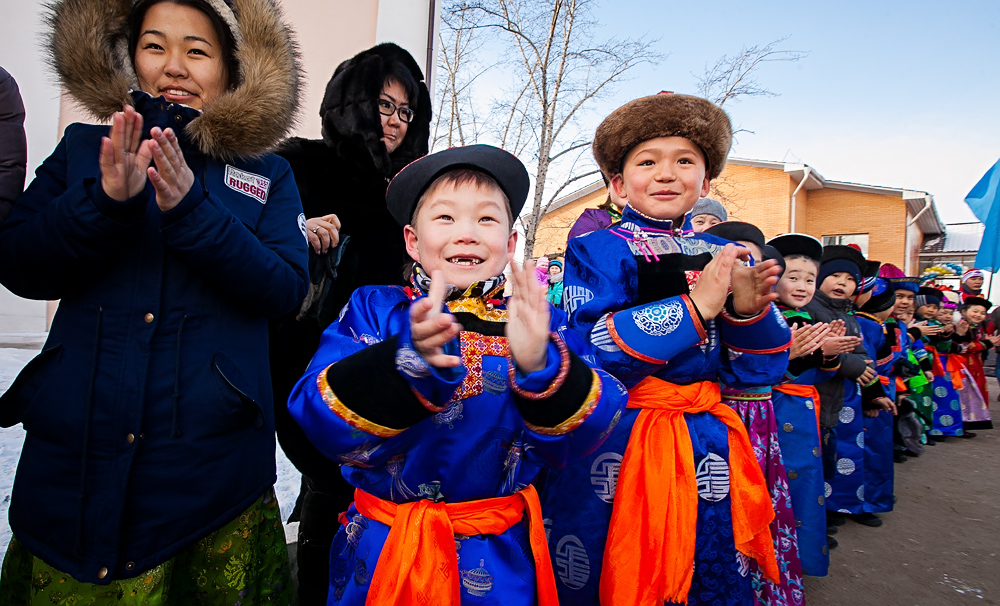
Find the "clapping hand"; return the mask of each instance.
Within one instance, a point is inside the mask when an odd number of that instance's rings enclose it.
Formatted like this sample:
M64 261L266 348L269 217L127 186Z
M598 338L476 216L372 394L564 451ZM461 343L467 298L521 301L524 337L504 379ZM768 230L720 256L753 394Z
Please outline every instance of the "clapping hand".
M703 269L689 296L704 320L708 320L716 317L724 307L729 291L733 269L739 254L750 255L745 249L739 249L742 253L737 253L737 247L732 244L727 244L722 251L713 258Z
M760 312L779 297L774 289L782 270L776 260L768 260L754 266L745 266L741 264L734 264L732 271L732 277L733 307L736 312L744 316L753 316Z
M431 272L431 285L427 296L415 302L410 308L411 337L415 349L429 365L439 368L450 368L459 366L462 360L459 356L448 355L444 353L443 346L457 336L461 330L461 326L452 314L441 312L446 287L444 275L439 269Z
M824 323L808 324L800 326L796 323L791 326L792 338L792 343L789 352L789 359L793 359L805 357L817 350L821 346L828 336L831 329L830 325Z
M106 195L116 201L123 202L139 194L145 186L147 177L146 172L152 158L149 140L140 142L142 132L143 118L132 106L126 105L122 111L112 115L110 136L102 138L99 159L101 174L101 186Z
M161 211L167 211L175 207L189 192L194 182L194 174L186 163L175 132L170 127L163 131L159 127L155 127L151 129L152 140L148 143L156 166L147 168L147 173L156 191L156 202Z
M534 263L529 261L522 267L512 262L512 277L514 284L513 296L508 300L508 319L506 331L511 357L519 370L523 373L537 372L545 367L547 350L549 339L550 310L546 297L546 289L534 278Z

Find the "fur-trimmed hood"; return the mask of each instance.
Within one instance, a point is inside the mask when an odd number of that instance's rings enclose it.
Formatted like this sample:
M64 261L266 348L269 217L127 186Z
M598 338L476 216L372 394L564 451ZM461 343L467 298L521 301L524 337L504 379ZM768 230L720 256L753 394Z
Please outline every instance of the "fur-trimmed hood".
M421 69L411 55L405 50L393 43L383 43L366 50L343 62L337 67L327 86L319 113L322 119L323 140L330 146L337 148L339 156L350 157L352 153L346 147L366 149L379 172L386 177L391 177L410 162L427 154L431 111L431 102ZM382 127L376 105L388 72L387 65L394 62L402 64L412 75L418 86L418 98L409 102L415 110L414 120L408 125L404 139L390 157L382 140Z
M205 155L224 160L257 157L273 149L294 125L301 85L301 72L298 48L290 28L283 22L281 11L272 0L231 0L232 10L239 25L235 54L239 67L238 85L220 95L186 127L186 134ZM49 21L51 32L47 42L48 60L63 86L90 114L103 121L133 102L130 91L139 87L127 50L127 22L134 0L57 0L50 6Z

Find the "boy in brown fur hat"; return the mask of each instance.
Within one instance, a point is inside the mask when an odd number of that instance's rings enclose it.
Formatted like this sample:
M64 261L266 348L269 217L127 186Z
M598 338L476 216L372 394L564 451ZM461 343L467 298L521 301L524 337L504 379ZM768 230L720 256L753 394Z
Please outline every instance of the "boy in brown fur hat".
M787 365L790 331L771 301L779 269L773 260L753 266L746 249L707 233L680 234L684 218L722 170L731 144L731 127L726 113L706 100L690 96L661 94L634 100L614 112L597 128L594 155L616 192L628 201L619 224L569 241L566 259L564 302L571 326L590 341L600 364L629 388L628 408L606 442L590 457L551 476L545 487L542 510L551 521L550 540L562 602L577 604L753 604L755 597L749 573L752 558L766 577L776 581L779 574L768 526L774 515L765 481L740 416L721 402L719 380L736 387L779 383Z

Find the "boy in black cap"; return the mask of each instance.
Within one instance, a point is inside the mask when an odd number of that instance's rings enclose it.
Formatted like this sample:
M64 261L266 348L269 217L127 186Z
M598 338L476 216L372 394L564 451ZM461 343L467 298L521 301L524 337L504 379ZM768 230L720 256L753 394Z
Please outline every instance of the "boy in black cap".
M606 437L624 405L625 391L613 377L582 362L589 349L565 324L565 314L551 307L531 268L513 267L514 297L503 300L504 272L517 244L511 222L524 204L529 185L525 168L514 156L494 147L480 145L446 150L414 161L395 176L387 191L388 210L403 227L407 250L415 262L408 287L373 286L357 289L337 320L324 333L319 350L289 399L289 410L318 449L343 464L343 476L358 489L331 548L330 600L345 604L415 603L418 597L456 605L491 595L504 604L556 604L557 598L534 481L543 466L558 466L595 448Z
M767 486L741 418L722 402L718 381L737 386L776 383L786 364L790 332L771 302L778 269L773 261L748 267L749 253L727 241L704 233L682 233L684 219L724 167L731 142L731 126L725 112L706 100L684 95L662 94L633 100L612 113L598 128L592 150L603 173L611 176L611 187L628 201L619 224L568 241L564 301L573 328L593 345L600 364L630 388L629 409L596 453L547 477L544 493L545 516L551 519L550 542L556 563L561 602L575 605L691 603L749 604L756 600L750 574L776 581L802 582L781 576L769 527L774 515Z
M824 494L822 451L818 429L821 400L814 384L833 378L839 366L839 354L851 351L856 345L856 338L844 336L845 327L841 319L829 323L817 322L802 308L814 298L823 249L822 244L813 237L802 234L785 234L768 241L766 247L773 247L784 259L785 269L775 289L779 297L778 306L793 332L793 342L784 381L773 389L773 403L776 424L780 429L777 434L787 474L803 572L812 576L825 576L828 572L830 546L836 545L836 540L827 536L826 510L821 501Z
M816 321L829 323L839 319L845 323L845 336L858 337L857 344L851 352L837 355L839 364L835 377L816 385L821 400L820 427L823 446L824 474L829 484L837 474L850 475L854 470L854 461L838 456L836 427L839 422L849 423L855 419L854 411L861 408L862 397L861 388L881 391L873 363L861 342L860 328L854 316L853 297L861 284L867 263L860 251L850 246L832 245L824 248L818 279L819 287L813 299L805 308ZM844 524L843 508L852 513L850 508L830 503L832 495L828 489L825 501L831 525ZM846 401L850 401L849 412L840 415ZM873 396L864 400L874 401Z

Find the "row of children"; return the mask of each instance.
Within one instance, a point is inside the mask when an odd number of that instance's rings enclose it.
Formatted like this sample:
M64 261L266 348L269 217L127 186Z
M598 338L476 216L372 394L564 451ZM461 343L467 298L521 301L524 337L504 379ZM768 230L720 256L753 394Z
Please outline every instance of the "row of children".
M360 288L323 336L319 350L289 399L289 409L315 446L342 465L344 477L358 490L331 549L329 604L773 604L804 604L803 575L827 573L827 510L848 512L861 522L892 507L892 450L898 370L916 347L902 320L889 319L909 281L879 278L860 252L793 233L766 241L758 228L723 220L703 233L689 229L692 210L722 170L731 144L731 125L723 110L700 98L663 94L630 101L601 122L593 143L594 156L622 210L615 223L568 242L562 309L547 304L545 290L526 267L512 269L513 296L503 299L504 271L518 240L512 226L530 187L524 165L503 150L482 145L449 149L414 161L391 181L387 195L388 208L403 227L413 266L408 287L377 286Z

